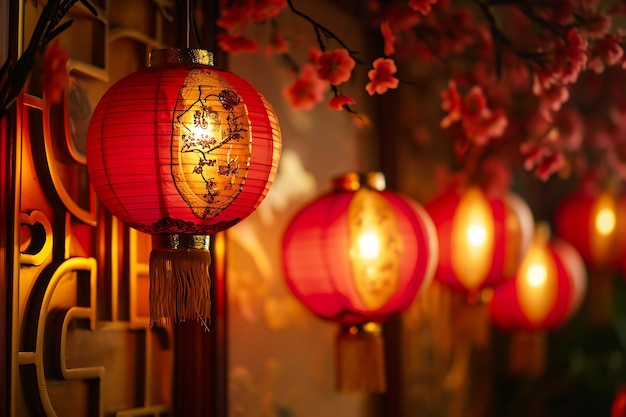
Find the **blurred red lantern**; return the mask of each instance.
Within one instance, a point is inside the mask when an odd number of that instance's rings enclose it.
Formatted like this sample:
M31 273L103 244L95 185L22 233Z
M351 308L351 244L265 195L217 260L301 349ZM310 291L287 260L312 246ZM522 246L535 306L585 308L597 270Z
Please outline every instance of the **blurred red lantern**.
M150 261L150 303L152 324L165 320L205 319L210 316L208 235L226 229L248 216L263 200L275 176L281 147L279 127L272 108L255 88L237 75L212 67L212 53L195 49L167 49L152 51L150 68L130 74L113 85L104 95L95 109L88 132L86 158L91 183L102 204L126 225L153 235L153 249Z
M492 286L514 275L531 240L533 225L532 215L526 203L511 192L499 197L488 197L477 185L462 189L453 186L436 199L425 205L437 229L439 244L439 261L434 278L451 288L476 296L481 289Z
M576 192L562 200L556 211L554 222L555 233L573 245L580 253L588 267L595 270L610 270L620 266L626 247L626 220L618 214L626 209L626 198L616 196L613 192L606 190L600 190L596 187L584 183Z
M550 241L548 225L542 225L537 228L534 239L513 280L503 283L495 288L489 308L491 322L498 327L505 330L523 331L515 334L511 352L511 368L516 372L539 374L543 370L545 351L543 332L561 325L577 311L583 300L586 288L586 271L582 258L573 246L561 239L555 238Z
M622 386L618 390L615 396L612 404L610 417L626 417L626 387Z
M378 173L371 173L365 177L349 174L337 180L335 190L314 201L297 214L286 230L283 239L283 266L287 283L292 292L314 313L322 318L334 321L342 325L337 344L337 388L342 391L384 391L385 387L382 353L382 341L375 326L367 323L385 321L397 316L407 309L414 299L419 289L428 283L432 276L437 256L436 234L428 214L416 203L407 198L384 190L384 177Z
M586 288L586 275L585 266L581 257L574 247L562 239L555 238L550 241L546 225L537 228L535 237L513 280L503 283L495 288L490 305L490 316L492 323L505 330L547 330L562 325L581 305Z

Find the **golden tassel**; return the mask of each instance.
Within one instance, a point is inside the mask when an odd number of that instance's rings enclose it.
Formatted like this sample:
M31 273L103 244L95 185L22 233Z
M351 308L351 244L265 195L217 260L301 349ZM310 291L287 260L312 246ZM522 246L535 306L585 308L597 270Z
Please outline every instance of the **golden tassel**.
M336 390L342 392L386 392L386 387L384 352L384 344L380 332L380 326L374 323L368 323L362 326L343 327L337 336L336 351Z
M210 320L211 305L209 268L211 261L210 253L208 249L209 236L203 235L173 235L153 235L153 249L150 255L150 324L156 326L167 324L171 321L177 322L192 319L199 320L203 322Z
M546 333L539 331L516 331L511 336L509 348L509 370L512 375L534 377L538 377L542 375L545 369L547 352L547 346Z

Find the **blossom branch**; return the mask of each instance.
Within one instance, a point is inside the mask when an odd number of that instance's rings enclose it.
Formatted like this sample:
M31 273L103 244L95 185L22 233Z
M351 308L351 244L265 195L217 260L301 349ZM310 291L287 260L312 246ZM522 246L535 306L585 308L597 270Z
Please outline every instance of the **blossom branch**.
M26 49L14 65L8 58L0 71L0 118L4 117L12 107L25 84L36 62L44 53L48 44L62 32L71 26L72 20L59 24L71 8L79 1L92 13L97 16L97 10L86 0L50 0L45 5L41 15L37 22L30 41Z
M340 46L348 51L350 55L357 63L362 64L363 62L356 56L356 52L350 49L344 41L325 26L319 23L306 14L296 9L294 5L292 0L287 0L287 3L291 11L296 15L302 18L311 24L314 28L319 45L323 53L326 49L326 45L321 38L321 34L337 42Z

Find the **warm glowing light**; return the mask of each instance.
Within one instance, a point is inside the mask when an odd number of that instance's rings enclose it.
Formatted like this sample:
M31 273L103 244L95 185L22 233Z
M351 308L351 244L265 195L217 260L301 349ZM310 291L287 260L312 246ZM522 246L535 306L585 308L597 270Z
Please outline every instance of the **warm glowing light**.
M544 265L534 263L528 266L525 273L525 278L527 282L531 287L538 288L544 284L547 278L547 271Z
M380 242L378 237L375 233L371 232L367 232L360 235L358 239L358 247L359 257L362 259L376 259L380 252Z
M487 233L485 227L481 225L475 224L467 229L466 237L469 244L475 247L482 246L485 242L487 238Z
M615 214L612 209L608 208L604 208L597 213L595 224L596 228L601 235L608 235L614 230L616 221Z

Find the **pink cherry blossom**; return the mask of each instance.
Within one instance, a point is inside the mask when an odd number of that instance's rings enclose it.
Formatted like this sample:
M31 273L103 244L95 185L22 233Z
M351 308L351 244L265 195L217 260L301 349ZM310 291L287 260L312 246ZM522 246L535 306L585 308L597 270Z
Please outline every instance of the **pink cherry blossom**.
M339 95L334 97L328 102L328 107L334 110L343 110L344 106L349 105L355 104L356 102L353 98L345 95Z
M483 114L487 108L487 102L484 96L482 88L479 86L473 86L466 95L461 103L461 117L465 120L478 120Z
M493 138L497 138L502 136L508 124L508 120L503 110L493 111L486 110L486 111L482 113L480 118L474 119L463 119L463 130L469 140L479 146L484 146Z
M618 37L614 34L607 34L606 36L600 39L596 40L591 49L591 57L588 62L588 66L597 73L601 73L604 71L605 65L611 66L620 63L624 55L624 51L619 42Z
M431 5L437 3L437 0L409 0L409 7L414 10L419 12L424 15L426 15L430 13L432 8L431 9Z
M388 91L388 89L396 89L400 81L392 75L397 72L397 68L393 59L380 57L373 62L373 69L368 71L368 76L370 81L365 88L369 95L373 95L374 93L383 94Z
M221 33L217 35L218 46L223 50L231 53L246 52L255 52L258 50L258 46L257 42L249 38L242 36L238 36L232 35L228 33Z
M380 30L384 41L384 56L392 56L395 52L395 45L396 37L393 32L388 21L386 21L381 24Z
M287 7L287 0L255 0L251 10L251 15L254 21L259 22L264 22L269 20L277 16L281 11Z
M234 36L242 34L252 21L251 11L249 7L239 6L233 6L232 8L223 8L217 21L217 26L224 29Z
M323 100L324 93L328 86L328 82L320 79L315 68L312 64L306 64L301 67L299 77L294 82L283 90L283 95L290 103L292 110L311 110L319 103Z
M447 128L454 122L460 120L461 116L461 98L454 80L449 80L447 89L441 93L442 103L442 108L444 111L448 111L448 115L441 120L440 125L443 128Z
M289 45L282 35L278 31L274 31L270 38L270 42L266 45L265 50L265 56L269 56L273 54L285 54L289 52Z
M317 74L320 79L329 81L333 85L338 85L350 79L352 70L356 63L345 48L338 49L324 52L318 57L317 62L318 65Z

